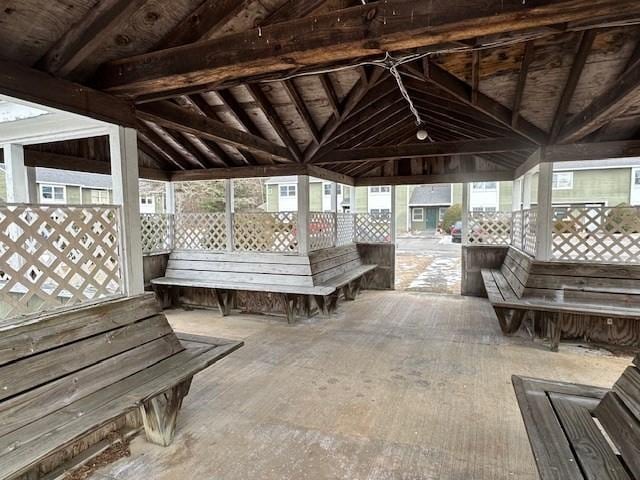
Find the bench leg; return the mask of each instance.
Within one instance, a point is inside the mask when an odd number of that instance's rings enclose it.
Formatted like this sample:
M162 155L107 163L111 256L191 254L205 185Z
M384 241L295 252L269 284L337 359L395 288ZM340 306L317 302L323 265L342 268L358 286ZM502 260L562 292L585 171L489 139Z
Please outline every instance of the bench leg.
M316 305L321 312L326 315L329 314L329 311L325 297L321 295L315 295L314 297Z
M216 298L220 312L222 316L228 316L231 312L231 307L233 299L233 292L227 291L229 290L214 289L214 294Z
M329 296L328 305L328 311L329 313L333 313L337 308L337 304L339 299L339 291L337 290Z
M347 301L353 301L355 298L352 283L350 282L345 285L342 288L344 299Z
M354 300L360 292L362 287L362 277L358 277L360 278L355 279L353 283L353 292Z
M522 323L526 310L521 310L497 308L494 310L499 321L500 327L504 335L512 335L518 331Z
M284 294L285 306L285 310L287 318L287 323L291 324L295 323L296 319L297 296L292 294Z
M164 446L169 446L173 441L178 413L182 405L184 397L188 394L192 378L189 378L171 388L169 390L143 402L139 407L144 426L146 437L149 442Z
M561 337L561 325L563 317L561 313L552 313L548 315L548 322L550 333L550 350L553 352L557 352L559 349L559 345Z

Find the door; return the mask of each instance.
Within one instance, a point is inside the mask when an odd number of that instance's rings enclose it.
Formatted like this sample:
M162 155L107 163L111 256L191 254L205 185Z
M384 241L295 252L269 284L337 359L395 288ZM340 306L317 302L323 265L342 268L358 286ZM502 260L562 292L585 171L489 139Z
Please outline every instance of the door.
M438 208L433 208L431 207L426 209L426 229L429 230L436 230L438 222Z

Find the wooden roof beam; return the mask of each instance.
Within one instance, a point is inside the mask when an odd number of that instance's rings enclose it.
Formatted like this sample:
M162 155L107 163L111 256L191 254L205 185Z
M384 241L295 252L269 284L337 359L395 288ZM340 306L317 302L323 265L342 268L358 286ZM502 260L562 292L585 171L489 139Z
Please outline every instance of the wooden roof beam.
M623 112L640 97L640 59L637 59L629 69L614 81L610 88L592 101L585 109L570 119L559 135L559 142L564 143L577 142L604 125L617 115Z
M590 30L581 33L578 50L575 56L570 72L555 113L550 135L550 143L555 143L566 119L567 113L583 71L588 57L591 51L596 35L596 30Z
M424 175L393 176L361 177L355 179L355 186L403 185L439 184L446 183L463 183L474 182L497 181L509 181L514 179L512 170L496 170L494 171L477 171L473 172Z
M411 158L456 155L462 154L467 155L474 155L521 150L527 151L535 149L535 145L525 142L520 139L508 138L495 138L489 139L466 140L451 142L427 143L373 147L357 149L346 149L334 150L329 158L317 160L316 164L328 164L349 163L365 161L394 160L405 158Z
M281 82L285 89L296 110L303 121L309 132L310 132L314 142L319 143L320 141L320 133L308 109L305 104L299 91L292 79L289 79Z
M532 40L525 43L524 53L520 69L518 81L516 88L515 98L513 103L511 125L513 128L517 128L520 117L520 111L525 90L530 66L534 59L535 55L535 50L534 41ZM477 104L477 100L473 103Z
M483 35L496 34L552 25L562 22L604 20L619 14L623 10L629 14L640 12L640 6L636 0L538 0L534 3L517 0L495 0L454 5L449 2L425 2L421 0L389 0L381 4L363 5L331 12L324 15L297 19L223 37L118 60L105 65L98 76L103 88L131 96L147 93L155 93L170 89L216 83L302 67L329 63L433 45L447 41L463 40Z
M285 148L240 130L232 128L223 123L189 111L169 102L158 102L139 106L137 110L139 117L165 127L194 135L198 137L204 138L260 154L269 155L274 159L283 160L290 160L289 151Z

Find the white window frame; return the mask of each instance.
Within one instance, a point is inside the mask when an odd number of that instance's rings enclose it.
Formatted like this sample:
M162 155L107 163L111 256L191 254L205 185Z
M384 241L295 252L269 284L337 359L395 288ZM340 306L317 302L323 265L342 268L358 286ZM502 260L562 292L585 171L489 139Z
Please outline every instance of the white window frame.
M636 188L640 189L640 167L637 167L632 169L632 185L635 189Z
M391 189L390 190L390 186L372 186L370 187L369 188L369 192L373 194L385 194L390 193Z
M472 187L473 191L480 192L493 192L497 191L498 187L498 182L474 182L473 184L472 182ZM488 184L492 184L495 186L491 188L487 188Z
M279 186L278 190L279 194L279 198L295 198L297 195L297 185L293 184L284 184ZM283 196L283 189L285 189L285 193Z
M412 208L412 221L415 222L421 222L425 221L424 208L422 207L416 207ZM417 219L416 213L420 213L419 219L418 217Z
M108 204L110 203L110 199L109 190L107 189L102 189L92 188L91 191L91 203L94 204ZM105 201L101 200L95 201L94 198L94 194L98 195L99 196L106 195Z
M67 190L65 185L55 184L39 184L39 188L40 198L42 203L51 204L65 204L67 201ZM45 198L44 193L44 188L51 188L51 199ZM55 199L55 189L62 189L62 199Z
M554 172L552 180L552 190L572 190L574 183L574 172ZM569 179L568 183L563 185L559 185L559 180L561 177L565 177Z

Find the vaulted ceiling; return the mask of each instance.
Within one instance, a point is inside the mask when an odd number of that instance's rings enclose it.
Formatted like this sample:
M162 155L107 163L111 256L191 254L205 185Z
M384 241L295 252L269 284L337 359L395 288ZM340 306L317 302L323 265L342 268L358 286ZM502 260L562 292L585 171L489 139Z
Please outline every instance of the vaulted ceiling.
M135 106L134 126L138 129L140 163L147 177L177 179L218 178L307 172L351 184L418 183L512 178L530 164L533 152L549 152L556 160L587 158L590 147L604 156L633 155L640 150L640 3L626 0L447 0L428 2L413 0L365 2L350 0L5 0L0 11L0 56L6 76L12 81L34 70L114 95ZM104 137L30 147L31 164L100 171L108 167L108 150ZM388 69L379 66L386 53L406 61L397 67L415 112ZM416 140L416 113L430 136L426 141ZM16 86L9 88L0 73L0 93L11 94Z

